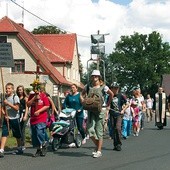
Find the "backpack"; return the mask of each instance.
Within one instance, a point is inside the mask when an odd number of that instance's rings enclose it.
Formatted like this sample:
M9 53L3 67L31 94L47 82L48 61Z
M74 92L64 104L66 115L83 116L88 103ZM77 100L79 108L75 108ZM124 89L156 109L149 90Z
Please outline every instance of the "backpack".
M95 89L91 87L90 88L88 84L87 87L87 89L86 90L88 94L88 95L84 100L82 103L83 107L83 109L89 111L93 113L98 113L98 115L101 111L104 100L103 97L104 86L102 86L99 88Z

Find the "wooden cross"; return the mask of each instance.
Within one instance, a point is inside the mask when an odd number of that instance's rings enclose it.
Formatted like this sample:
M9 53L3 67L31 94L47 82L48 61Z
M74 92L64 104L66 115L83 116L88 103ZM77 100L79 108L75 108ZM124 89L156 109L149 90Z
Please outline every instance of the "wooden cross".
M40 73L42 75L49 75L49 72L41 72L40 69L40 63L38 59L37 62L36 71L24 71L25 74L36 74L36 79L40 79L39 78Z

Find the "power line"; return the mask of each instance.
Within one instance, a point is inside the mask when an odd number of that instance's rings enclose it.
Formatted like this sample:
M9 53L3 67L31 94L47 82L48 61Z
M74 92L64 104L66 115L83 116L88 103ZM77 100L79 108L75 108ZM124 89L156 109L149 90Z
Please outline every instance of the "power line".
M69 33L73 33L69 31L67 31L65 30L57 26L56 26L53 24L43 19L37 15L26 9L22 6L17 3L13 0L9 0L16 5L21 8L25 11L37 18L42 21L52 26L56 27L62 31ZM77 34L77 36L80 36L86 38L90 38L90 36L88 36Z

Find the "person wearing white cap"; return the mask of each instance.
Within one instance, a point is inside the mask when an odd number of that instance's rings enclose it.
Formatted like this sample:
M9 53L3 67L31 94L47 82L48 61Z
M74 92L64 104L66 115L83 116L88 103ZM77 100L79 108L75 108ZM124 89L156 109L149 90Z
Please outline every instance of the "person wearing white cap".
M106 105L106 109L102 108L101 112L97 113L95 113L92 111L88 111L88 117L87 128L89 135L91 139L95 145L96 148L95 149L93 153L92 151L93 158L97 158L102 156L101 150L102 148L103 142L104 120L106 112L107 111L105 110L110 108L110 104L113 97L113 94L109 87L105 85L104 84L101 78L101 75L99 70L93 70L92 74L91 75L91 85L86 85L82 93L82 95L90 96L92 94L100 94L104 99L104 94L106 93L110 96ZM83 97L82 100L83 102Z

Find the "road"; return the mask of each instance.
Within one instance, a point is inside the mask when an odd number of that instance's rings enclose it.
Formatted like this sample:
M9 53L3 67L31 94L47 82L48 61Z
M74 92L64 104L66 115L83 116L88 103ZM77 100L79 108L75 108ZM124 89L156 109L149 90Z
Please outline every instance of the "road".
M93 150L93 146L92 142L88 139L87 143L80 148L62 148L55 152L49 151L45 157L32 158L32 154L36 150L32 148L26 148L24 155L12 155L11 152L6 152L5 157L0 159L0 170L28 170L32 169L39 170L76 170L116 170L170 170L170 127L168 126L161 130L157 130L153 122L151 123L145 123L145 128L141 131L139 136L137 137L132 136L126 140L123 140L122 151L120 152L112 150L113 148L112 140L110 140L106 136L104 140L103 151L102 150L103 156L100 158L92 158L91 153ZM170 120L168 118L168 124L170 124Z

